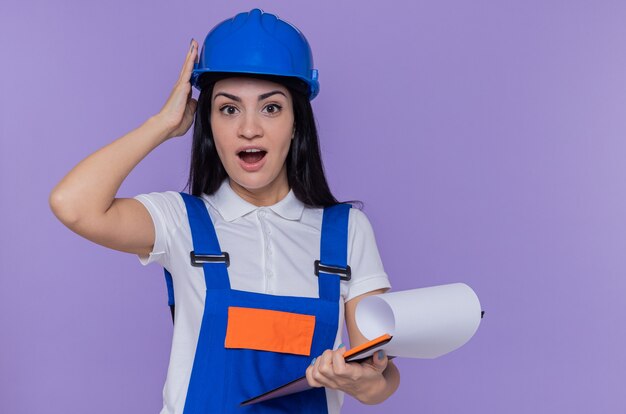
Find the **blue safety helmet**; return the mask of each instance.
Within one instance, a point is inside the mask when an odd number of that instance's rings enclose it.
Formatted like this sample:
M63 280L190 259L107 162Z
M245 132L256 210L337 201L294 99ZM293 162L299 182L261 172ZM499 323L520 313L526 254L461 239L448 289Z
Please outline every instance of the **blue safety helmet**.
M313 68L313 59L310 47L305 37L297 28L273 15L256 8L247 13L239 13L235 17L225 20L216 26L207 34L197 63L195 63L191 78L192 85L200 90L199 78L205 73L239 73L293 77L300 79L308 85L308 96L311 101L319 93L318 70Z

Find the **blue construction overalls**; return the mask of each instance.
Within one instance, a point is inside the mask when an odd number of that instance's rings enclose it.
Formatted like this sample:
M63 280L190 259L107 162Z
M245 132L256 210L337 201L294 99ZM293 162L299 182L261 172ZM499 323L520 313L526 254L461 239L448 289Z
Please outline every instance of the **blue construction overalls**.
M193 242L193 250L190 254L190 265L203 267L206 286L205 306L184 409L184 414L215 413L327 413L325 388L317 388L240 408L241 402L302 376L313 358L322 354L324 350L333 348L338 326L340 299L340 279L350 279L350 270L347 262L348 220L350 205L342 204L324 208L319 262L311 263L311 277L319 277L319 298L268 295L231 289L227 268L229 261L228 254L222 252L211 220L203 200L185 193L181 193L186 206ZM264 334L275 329L285 339L284 343L273 344L273 337L263 339ZM170 305L174 305L174 294L170 274L165 271ZM251 325L247 315L256 318Z

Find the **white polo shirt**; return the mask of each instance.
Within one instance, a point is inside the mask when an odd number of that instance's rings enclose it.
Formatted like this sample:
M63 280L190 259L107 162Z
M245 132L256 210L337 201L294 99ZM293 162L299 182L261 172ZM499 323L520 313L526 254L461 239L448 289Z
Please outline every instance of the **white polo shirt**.
M239 197L225 180L215 194L202 196L214 225L221 249L230 255L229 277L232 289L284 296L318 297L318 279L313 272L313 262L319 259L323 209L309 207L300 202L291 191L280 201L272 206L258 207ZM190 265L189 253L193 245L184 201L178 192L168 191L138 195L134 197L146 207L152 217L155 228L155 245L149 256L138 256L142 265L156 262L170 271L172 275L176 304L175 321L169 367L163 391L164 406L160 414L182 413L184 405L203 314L206 287L202 268ZM388 278L383 268L372 228L365 214L356 208L350 209L348 236L348 263L352 270L352 280L341 282L340 294L344 302L367 292L391 287ZM326 389L329 413L339 413L343 400L343 392ZM344 308L340 307L339 323L334 348L342 342Z

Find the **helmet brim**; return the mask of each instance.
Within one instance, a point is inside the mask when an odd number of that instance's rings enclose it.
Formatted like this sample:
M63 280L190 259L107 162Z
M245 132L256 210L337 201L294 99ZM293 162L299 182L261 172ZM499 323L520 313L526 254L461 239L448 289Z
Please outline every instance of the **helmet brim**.
M230 72L220 71L222 72L206 71L202 71L194 70L192 77L192 85L201 91L209 85L213 84L223 79L235 77L247 77L266 80L281 84L296 92L308 97L311 101L317 95L317 91L312 89L307 82L297 77L280 75L269 73L248 72L242 71Z

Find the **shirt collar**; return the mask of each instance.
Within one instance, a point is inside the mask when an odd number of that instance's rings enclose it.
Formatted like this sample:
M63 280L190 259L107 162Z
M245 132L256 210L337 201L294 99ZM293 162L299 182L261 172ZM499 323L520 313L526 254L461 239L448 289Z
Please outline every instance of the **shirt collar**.
M305 207L303 203L296 197L291 189L285 197L277 203L271 206L263 207L259 207L243 199L233 191L227 178L222 183L216 192L212 195L207 197L207 201L216 209L225 220L231 222L238 218L242 217L251 212L260 208L268 208L285 219L292 220L299 220Z

